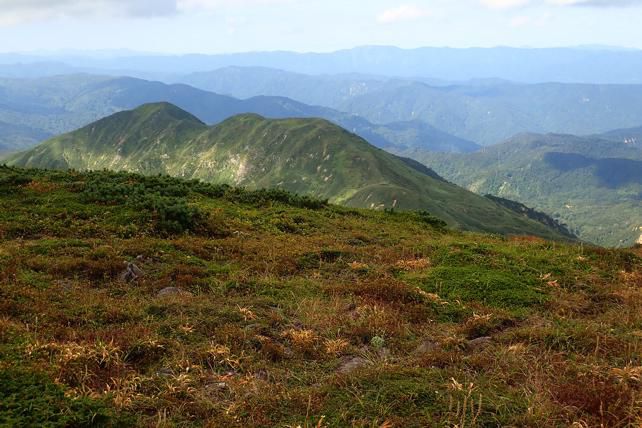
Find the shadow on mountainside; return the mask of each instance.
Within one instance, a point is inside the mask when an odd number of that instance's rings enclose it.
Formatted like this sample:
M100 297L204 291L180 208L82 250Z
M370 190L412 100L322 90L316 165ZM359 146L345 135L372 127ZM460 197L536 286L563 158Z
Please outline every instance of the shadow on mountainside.
M573 153L566 153L550 152L545 154L544 161L551 166L556 169L563 172L569 172L580 169L594 168L594 176L599 179L600 183L605 186L614 189L629 184L642 184L642 161L618 158L614 158L596 159Z

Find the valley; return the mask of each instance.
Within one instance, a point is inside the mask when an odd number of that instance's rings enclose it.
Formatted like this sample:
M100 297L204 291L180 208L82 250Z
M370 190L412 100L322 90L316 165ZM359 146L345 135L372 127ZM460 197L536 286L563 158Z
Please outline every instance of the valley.
M550 134L546 135L524 134L503 143L470 155L456 156L426 153L418 159L451 181L480 194L492 194L516 200L547 213L566 225L581 238L600 245L625 247L633 245L639 237L639 227L642 223L642 150L639 144L626 143L633 137L610 139L615 135L635 135L629 131L615 131L604 136L584 137Z

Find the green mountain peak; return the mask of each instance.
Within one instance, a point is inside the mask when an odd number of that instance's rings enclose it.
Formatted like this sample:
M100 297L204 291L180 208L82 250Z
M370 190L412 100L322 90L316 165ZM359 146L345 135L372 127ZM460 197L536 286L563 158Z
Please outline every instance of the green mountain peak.
M182 120L205 124L193 115L171 103L167 102L158 102L156 103L152 103L144 104L137 108L130 111L139 117L149 117L153 115L159 115L162 117L169 117L176 120Z
M390 154L371 145L361 138L330 122L320 119L287 119L269 120L255 114L244 114L233 117L210 128L188 113L168 103L144 104L135 110L117 113L79 130L49 140L32 150L9 158L9 164L24 167L88 170L106 169L147 174L165 174L177 177L243 186L251 189L276 188L329 200L346 206L376 209L426 210L455 227L477 231L514 234L530 234L553 238L563 238L559 232L495 202L447 182L423 165Z

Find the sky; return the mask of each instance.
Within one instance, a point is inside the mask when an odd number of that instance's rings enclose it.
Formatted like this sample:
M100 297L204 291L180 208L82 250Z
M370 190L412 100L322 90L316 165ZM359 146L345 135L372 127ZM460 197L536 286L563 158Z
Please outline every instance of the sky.
M596 45L642 48L642 0L417 0L403 1L381 0L0 0L0 52L125 49L143 52L174 53L222 53L273 50L287 50L303 52L323 52L365 45L391 45L407 48L426 46L470 47L512 46L519 47L544 47Z

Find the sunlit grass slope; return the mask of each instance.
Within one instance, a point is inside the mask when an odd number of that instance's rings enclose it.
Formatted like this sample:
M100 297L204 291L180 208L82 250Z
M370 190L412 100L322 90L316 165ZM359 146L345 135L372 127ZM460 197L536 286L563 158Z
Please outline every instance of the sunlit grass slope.
M447 230L440 221L426 214L364 210L341 207L279 191L248 191L217 185L121 173L82 173L0 168L0 426L424 427L429 426L638 426L642 420L641 398L642 266L640 250L612 250L526 238L506 238Z

